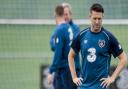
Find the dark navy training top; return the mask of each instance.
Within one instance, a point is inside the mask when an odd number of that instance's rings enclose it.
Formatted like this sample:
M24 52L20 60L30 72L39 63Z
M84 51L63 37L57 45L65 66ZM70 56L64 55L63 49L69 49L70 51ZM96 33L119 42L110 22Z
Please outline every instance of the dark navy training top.
M84 79L83 83L81 87L85 87L85 89L102 89L101 85L100 87L101 82L100 79L104 77L108 77L109 73L111 57L112 54L115 57L119 56L123 51L123 48L122 50L121 46L117 40L113 35L113 34L106 30L102 27L100 32L96 33L92 32L90 28L90 27L86 29L80 32L80 33L74 40L71 46L75 53L81 52L82 60L82 78Z
M51 38L51 43L53 43L52 47L54 48L52 48L54 51L54 55L52 65L50 67L50 71L48 72L52 73L55 72L60 69L64 68L68 68L69 67L68 64L68 55L72 41L75 36L79 33L79 29L72 23L71 24L75 26L71 26L67 23L63 23L57 26L53 36L53 38ZM77 54L75 58L76 69L80 69L79 55Z

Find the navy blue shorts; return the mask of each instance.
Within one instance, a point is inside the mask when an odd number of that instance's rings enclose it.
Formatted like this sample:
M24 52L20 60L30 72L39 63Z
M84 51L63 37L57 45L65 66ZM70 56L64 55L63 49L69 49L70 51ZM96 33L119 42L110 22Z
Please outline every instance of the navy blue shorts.
M85 84L82 84L80 87L79 85L77 89L108 89L106 88L101 88L103 87L99 85L101 84L97 83L96 84L89 86L85 86Z
M67 67L66 69L61 69L56 72L55 72L53 84L54 89L77 89L77 86L73 83L70 71ZM78 70L77 73L78 74L79 74Z

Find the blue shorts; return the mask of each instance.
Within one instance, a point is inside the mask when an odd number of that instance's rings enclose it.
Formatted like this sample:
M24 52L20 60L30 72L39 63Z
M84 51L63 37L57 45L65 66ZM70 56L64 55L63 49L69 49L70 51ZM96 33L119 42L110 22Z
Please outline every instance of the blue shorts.
M64 68L66 69L61 69L56 72L55 72L53 84L54 89L77 89L77 86L73 83L70 71L68 68Z
M106 88L101 88L103 87L99 85L101 84L95 84L92 86L87 86L89 87L85 86L84 85L83 83L80 87L79 85L77 89L108 89Z

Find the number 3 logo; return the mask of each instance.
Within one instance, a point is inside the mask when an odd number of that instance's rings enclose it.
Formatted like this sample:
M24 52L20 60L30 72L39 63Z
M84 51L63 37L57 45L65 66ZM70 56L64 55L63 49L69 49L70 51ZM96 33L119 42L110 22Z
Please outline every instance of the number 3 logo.
M87 56L87 60L90 62L94 62L96 59L96 49L94 48L90 48L88 49L89 55Z

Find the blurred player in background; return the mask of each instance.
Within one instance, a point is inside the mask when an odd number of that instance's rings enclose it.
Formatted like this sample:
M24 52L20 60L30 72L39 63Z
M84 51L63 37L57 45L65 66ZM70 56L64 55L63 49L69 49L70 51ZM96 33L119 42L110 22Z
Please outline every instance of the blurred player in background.
M71 45L72 41L80 33L80 27L78 25L74 23L72 18L72 8L71 5L69 3L62 3L62 5L64 7L64 18L65 18L65 20L67 23L69 23L70 27L72 28L72 31L69 30L69 32L70 33L69 36L70 36L70 40L72 40L70 41L70 45ZM79 54L77 54L75 55L75 68L76 68L77 74L78 76L80 76L80 72L81 72L81 67L80 67L80 57L79 57ZM72 38L72 37L74 37ZM73 36L72 36L73 35Z
M80 30L79 26L74 23L72 19L72 10L70 9L72 9L70 4L68 3L62 3L62 5L64 8L64 17L66 22L69 23L69 24L72 28L73 29L73 33L74 35L72 36L76 36L80 31ZM55 37L54 33L53 33L50 39L50 44L52 52L53 51L55 50ZM78 57L78 59L79 59L79 58Z
M52 64L50 67L48 77L48 81L49 83L53 83L53 85L54 89L77 89L77 87L73 82L71 76L71 75L68 64L68 55L70 48L71 43L74 37L74 35L78 34L79 30L77 29L71 29L75 27L73 24L74 27L72 27L65 21L64 14L64 8L61 4L61 6L57 6L55 10L56 25L57 23L56 29L54 33L54 40L55 44L53 49L54 51L53 63ZM79 57L77 54L76 59L76 70L79 70L80 71ZM53 72L54 74L54 79L52 79L53 77ZM78 73L77 74L79 77Z
M126 55L118 41L113 34L108 31L103 27L102 26L102 22L104 11L103 7L99 4L95 3L97 4L93 4L90 9L90 15L91 27L84 29L86 30L81 31L79 35L74 39L71 45L71 50L70 50L68 58L70 70L72 75L73 82L80 87L77 88L79 89L107 89L108 86L115 81L115 80L121 71L125 66L126 62ZM76 74L74 63L74 60L75 54L79 53L79 51L81 51L82 59L82 78L78 77ZM117 67L113 73L112 76L109 76L110 63L111 59L111 55L112 55L119 58L119 63Z

